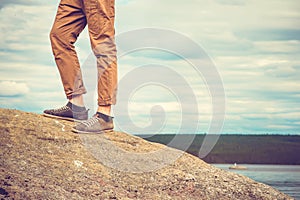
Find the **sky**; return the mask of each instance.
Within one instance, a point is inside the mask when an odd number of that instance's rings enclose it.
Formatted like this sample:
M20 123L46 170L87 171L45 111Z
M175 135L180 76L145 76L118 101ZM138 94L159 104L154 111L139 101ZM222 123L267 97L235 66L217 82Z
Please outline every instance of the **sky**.
M145 43L149 44L153 41L155 48L144 48L120 54L118 59L119 69L119 100L114 112L116 129L136 134L208 132L214 115L222 126L221 134L300 134L300 5L298 0L189 0L185 1L163 0L116 0L116 33L118 50L124 47L129 49L145 38ZM66 101L58 72L53 57L49 37L59 0L48 1L40 0L0 0L0 107L40 113L45 109L64 105ZM90 69L87 63L93 59L87 29L79 36L76 47L87 85L93 80L96 68ZM206 70L217 69L212 76L221 81L225 94L225 114L213 112L214 107L218 107L214 99L219 100L223 97L214 94L210 89L213 84L205 74L199 74L191 62L198 62L201 57L210 64L203 62L202 68L210 67ZM138 80L151 80L136 86L135 90L130 93L128 98L124 98L124 93L135 78L128 79L137 72ZM86 101L91 110L96 107L95 91L91 89ZM151 30L160 30L163 37L149 38ZM197 56L194 47L200 47L206 53ZM175 54L177 50L182 50L185 56ZM120 113L124 107L128 108L128 113ZM170 49L161 48L165 41ZM151 79L159 81L152 84ZM146 71L152 68L155 72Z

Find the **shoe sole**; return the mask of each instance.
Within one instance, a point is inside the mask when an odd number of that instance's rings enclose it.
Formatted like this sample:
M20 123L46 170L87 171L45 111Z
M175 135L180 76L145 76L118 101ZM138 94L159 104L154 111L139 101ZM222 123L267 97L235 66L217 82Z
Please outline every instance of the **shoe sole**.
M51 118L56 119L64 120L74 122L80 122L85 120L78 120L73 118L65 117L57 116L49 114L43 113L43 116Z
M74 128L72 128L72 130L74 133L81 134L101 134L114 132L112 129L104 130L96 132L93 132L81 131Z

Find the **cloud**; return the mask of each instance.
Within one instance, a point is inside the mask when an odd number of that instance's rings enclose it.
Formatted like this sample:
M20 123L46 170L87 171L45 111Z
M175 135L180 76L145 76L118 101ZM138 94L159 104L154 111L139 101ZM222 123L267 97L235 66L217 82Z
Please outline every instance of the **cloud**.
M238 30L233 34L240 38L249 40L254 41L277 41L292 40L290 41L300 40L300 31L296 26L294 27L289 28L291 29L265 28L258 29L244 30Z
M298 0L268 0L264 1L222 0L209 1L205 0L188 0L184 2L168 0L122 0L116 2L116 28L117 34L130 30L148 27L154 27L173 30L186 36L202 46L215 63L223 80L227 98L227 120L224 127L224 133L265 133L269 131L276 133L280 132L299 133L300 100L300 52L299 48L300 34L299 23L300 17ZM3 96L3 88L1 84L1 93L0 104L5 107L40 112L44 108L60 106L65 102L65 98L57 69L54 61L48 36L55 16L59 0L52 1L36 0L1 0L0 5L0 39L0 83L10 85L11 90L4 92L11 95L9 99ZM200 132L206 131L209 124L211 112L211 97L204 82L187 63L170 53L159 51L144 50L139 52L134 52L119 59L119 75L120 79L133 69L140 66L155 63L172 68L183 77L195 92L199 106L199 114L201 119ZM164 128L165 132L174 131L178 124L176 106L171 98L167 98L163 92L148 88L140 92L139 98L134 99L131 109L133 118L137 121L146 123L149 117L143 108L149 108L156 101L165 107L168 112L168 125ZM83 63L91 53L88 33L86 29L80 36L76 45L83 72L94 79L95 71L91 72ZM170 38L170 42L173 48L183 48L190 59L196 56L193 48L184 45L174 38ZM129 47L135 43L135 38L131 38L123 46ZM175 87L177 82L170 76L165 75ZM95 70L95 64L91 66Z
M0 84L0 88L1 88L0 92L0 96L3 97L8 97L21 96L25 95L30 92L29 88L26 83L19 83L12 81L1 81Z
M0 5L0 9L1 9L10 4L10 5L14 4L25 5L32 5L36 4L36 1L32 0L1 0Z
M215 0L216 2L224 5L245 5L246 4L246 0Z
M289 40L285 41L270 41L254 42L254 45L257 50L262 52L271 54L276 53L289 53L293 52L296 53L296 52L300 53L300 40Z
M271 68L266 69L265 73L266 75L281 78L294 78L296 79L300 77L300 71L295 67L288 65L276 65L273 67L269 67Z

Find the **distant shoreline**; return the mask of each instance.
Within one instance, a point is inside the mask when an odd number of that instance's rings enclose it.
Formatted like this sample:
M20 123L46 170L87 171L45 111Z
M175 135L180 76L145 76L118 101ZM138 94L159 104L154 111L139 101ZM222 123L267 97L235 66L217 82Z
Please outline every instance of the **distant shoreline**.
M219 139L213 149L203 160L209 163L218 164L240 163L245 164L269 164L292 165L300 165L300 135L279 135L275 134L257 135L226 134L220 135ZM146 140L163 144L182 150L179 145L168 145L175 135L176 134L162 134L160 135L154 135L150 137L146 135L136 135L142 137ZM205 134L197 134L192 143L186 151L197 157L205 135ZM179 142L181 137L186 137L187 135L180 135L177 134L175 138L179 137Z

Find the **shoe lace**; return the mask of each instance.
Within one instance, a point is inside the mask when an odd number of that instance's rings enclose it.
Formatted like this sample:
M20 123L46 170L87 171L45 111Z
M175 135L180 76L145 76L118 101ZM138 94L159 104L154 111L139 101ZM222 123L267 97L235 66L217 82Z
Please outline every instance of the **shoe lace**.
M54 110L57 112L64 111L69 109L69 107L67 106L63 106Z
M93 117L85 121L81 122L83 124L88 127L90 127L94 125L95 123L99 123L97 116L93 116Z

